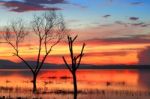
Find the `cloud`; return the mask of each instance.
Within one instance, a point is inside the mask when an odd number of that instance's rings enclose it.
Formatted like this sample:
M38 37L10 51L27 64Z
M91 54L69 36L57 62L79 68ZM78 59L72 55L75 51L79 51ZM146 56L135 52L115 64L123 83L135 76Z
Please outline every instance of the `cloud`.
M150 24L147 24L143 22L138 22L140 23L134 23L130 25L135 26L146 27L150 26Z
M150 23L140 22L136 20L140 20L139 19L138 17L130 17L129 20L133 21L129 23L121 21L119 21L119 20L114 22L113 24L108 24L98 25L101 26L106 27L111 26L109 27L113 26L118 25L126 27L142 27L140 28L145 27L146 27L150 26Z
M130 17L129 20L136 21L140 18L137 17Z
M107 14L107 15L102 16L105 18L111 17L111 15Z
M26 0L24 1L29 2L33 4L54 4L67 3L65 0Z
M150 24L145 24L141 25L141 27L146 27L150 26Z
M120 44L150 44L150 38L147 37L150 37L150 35L132 35L130 36L122 37L110 38L98 39L94 38L96 39L90 39L86 41L87 43L92 44L100 44L103 45L101 44L105 45Z
M112 26L112 24L103 24L101 25L98 26L107 27Z
M79 20L75 19L72 19L65 21L70 24L71 23L76 23L81 21Z
M144 24L143 22L139 22L141 23L137 23L131 24L134 26L140 26Z
M121 21L115 21L116 24L122 25L126 27L128 27L128 24Z
M1 5L7 7L5 8L9 8L11 10L9 11L18 12L33 11L48 10L61 10L61 8L55 7L47 7L44 5L53 4L57 4L68 3L64 0L31 0L17 1L6 1L2 0L4 1L0 1Z
M142 5L144 3L142 2L132 2L129 4L134 5Z
M88 7L80 4L74 3L72 4L70 4L81 9L84 9Z
M124 56L128 54L128 52L123 50L124 51L112 51L102 52L98 52L86 53L86 56Z
M150 65L150 46L147 47L140 52L138 54L139 64L146 65Z

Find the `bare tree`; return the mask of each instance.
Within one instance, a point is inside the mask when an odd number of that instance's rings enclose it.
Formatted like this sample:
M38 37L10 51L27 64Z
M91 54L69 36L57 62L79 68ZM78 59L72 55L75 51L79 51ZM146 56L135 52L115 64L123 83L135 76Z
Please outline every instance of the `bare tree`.
M33 75L33 93L36 93L37 91L36 80L37 82L37 77L47 57L51 52L54 46L58 44L64 37L66 32L66 29L63 18L61 15L56 14L56 12L54 11L48 11L50 12L46 12L42 15L41 16L37 16L35 15L32 22L31 21L33 32L37 35L38 45L38 50L36 62L36 66L31 66L21 55L20 57L19 50L20 44L24 39L27 35L29 33L27 33L24 25L22 21L19 21L11 23L11 26L6 28L5 31L4 37L7 42L15 51L14 55L16 56L24 62L28 67L31 71ZM42 53L43 49L45 53L43 55Z
M76 39L78 36L76 36L73 38L69 36L68 37L68 42L70 54L71 62L71 64L69 65L66 60L64 56L62 57L64 62L66 66L72 74L73 78L74 88L74 99L77 99L77 83L76 76L76 72L80 65L81 60L84 54L83 55L84 46L85 48L85 43L83 43L81 51L79 55L75 56L74 53L73 48L73 44Z

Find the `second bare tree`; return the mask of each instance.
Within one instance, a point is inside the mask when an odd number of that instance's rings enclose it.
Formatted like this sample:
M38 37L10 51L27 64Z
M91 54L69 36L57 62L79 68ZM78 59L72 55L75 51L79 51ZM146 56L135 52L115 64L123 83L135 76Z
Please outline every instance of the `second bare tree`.
M73 46L74 42L78 36L76 36L73 38L69 36L68 37L68 41L70 56L71 60L71 64L69 65L66 60L65 57L62 57L65 64L71 73L73 77L74 91L74 99L77 99L77 85L76 72L80 65L81 61L82 58L84 54L83 55L84 46L85 48L85 43L83 43L82 48L80 54L76 56L74 55Z

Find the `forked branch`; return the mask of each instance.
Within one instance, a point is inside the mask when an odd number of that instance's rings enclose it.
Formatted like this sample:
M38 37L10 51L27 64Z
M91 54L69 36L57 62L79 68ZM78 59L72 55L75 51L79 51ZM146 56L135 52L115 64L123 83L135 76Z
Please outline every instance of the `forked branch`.
M71 66L69 65L68 64L64 56L62 57L64 62L67 67L71 72L75 72L79 67L81 62L81 60L84 54L83 53L84 49L86 44L84 43L82 46L82 48L80 54L76 56L74 54L73 46L74 42L77 38L79 36L76 36L73 38L69 36L66 38L68 38L68 42L70 55L71 61Z

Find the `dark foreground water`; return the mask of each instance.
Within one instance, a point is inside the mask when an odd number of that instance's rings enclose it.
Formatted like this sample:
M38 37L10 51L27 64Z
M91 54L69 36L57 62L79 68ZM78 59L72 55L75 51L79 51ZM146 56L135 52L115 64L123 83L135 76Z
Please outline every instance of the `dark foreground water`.
M132 99L150 99L150 70L80 70L77 72L78 88L79 92L78 97L80 99ZM0 70L0 98L3 97L11 97L15 98L18 97L31 98L36 97L46 99L72 99L73 94L72 93L73 89L72 80L72 76L69 71L64 69L56 70L42 70L39 75L38 78L37 84L39 92L38 94L34 95L33 95L31 91L32 89L32 85L31 81L32 79L32 75L29 70L11 70L6 69L4 70Z

